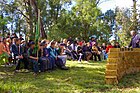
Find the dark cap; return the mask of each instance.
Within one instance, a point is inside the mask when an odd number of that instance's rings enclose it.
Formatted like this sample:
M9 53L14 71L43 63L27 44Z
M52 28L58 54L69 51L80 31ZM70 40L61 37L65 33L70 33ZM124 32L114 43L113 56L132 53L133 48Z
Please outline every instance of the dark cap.
M29 44L30 46L36 44L34 43L36 42L33 41L29 42Z

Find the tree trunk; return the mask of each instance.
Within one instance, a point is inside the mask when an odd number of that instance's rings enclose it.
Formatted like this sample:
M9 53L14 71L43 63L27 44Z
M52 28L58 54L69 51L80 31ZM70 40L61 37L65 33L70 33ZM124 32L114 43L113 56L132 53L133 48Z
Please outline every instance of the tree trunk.
M43 22L41 17L40 20L41 32L42 39L46 39L47 37L47 35L46 35L43 25L44 27ZM38 8L36 0L31 0L31 2L35 12L36 12L36 17L38 20Z
M33 13L32 13L31 3L30 3L30 0L27 1L25 1L25 5L27 8L26 8L26 12L30 13L28 14L29 17L26 20L29 26L29 31L28 31L29 33L26 32L26 36L29 36L29 39L33 40L35 35L34 33L34 29L33 29ZM30 34L29 33L30 33ZM29 34L29 35L28 34Z

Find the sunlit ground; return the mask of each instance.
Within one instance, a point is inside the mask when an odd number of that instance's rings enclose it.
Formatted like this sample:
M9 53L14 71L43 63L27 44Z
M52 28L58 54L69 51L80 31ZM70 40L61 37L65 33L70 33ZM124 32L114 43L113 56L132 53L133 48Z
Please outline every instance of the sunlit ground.
M84 62L81 63L69 61L67 62L67 66L71 69L67 71L57 70L50 73L47 72L39 74L36 78L34 77L32 72L28 73L18 73L14 74L13 70L15 69L11 68L0 67L0 93L97 93L101 92L105 93L139 93L140 91L140 73L135 74L124 77L118 85L106 85L104 81L105 77L105 66L106 62L92 62L88 63Z

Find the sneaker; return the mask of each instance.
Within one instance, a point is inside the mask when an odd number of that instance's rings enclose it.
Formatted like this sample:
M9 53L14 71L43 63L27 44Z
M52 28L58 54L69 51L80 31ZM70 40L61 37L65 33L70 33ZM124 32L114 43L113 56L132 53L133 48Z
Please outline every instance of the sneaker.
M78 59L78 63L81 63L80 59L79 61Z
M38 74L37 73L33 73L34 76L36 77Z
M16 73L17 71L17 73L21 71L19 70L15 70Z
M65 66L62 66L61 69L63 70L67 70L69 69Z
M26 72L26 73L31 71L27 70L29 69L25 69L24 72Z

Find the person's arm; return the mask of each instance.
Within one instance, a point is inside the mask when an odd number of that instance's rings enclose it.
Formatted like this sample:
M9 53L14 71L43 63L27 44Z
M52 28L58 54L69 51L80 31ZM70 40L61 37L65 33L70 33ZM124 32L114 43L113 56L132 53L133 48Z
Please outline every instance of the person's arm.
M137 33L136 40L136 44L139 44L140 42L140 35L138 34Z
M132 38L130 42L130 43L128 47L131 47L132 45Z
M18 52L16 50L16 46L14 45L11 46L12 50L11 48L13 54L15 55L13 56L18 56Z
M56 57L52 50L50 48L48 49L49 55L50 55L55 58L56 58Z
M38 57L29 56L30 59L38 60Z
M28 49L28 58L35 60L38 60L38 57L34 57L33 58L32 53L30 49Z
M109 49L109 47L106 48L106 53L108 53Z

